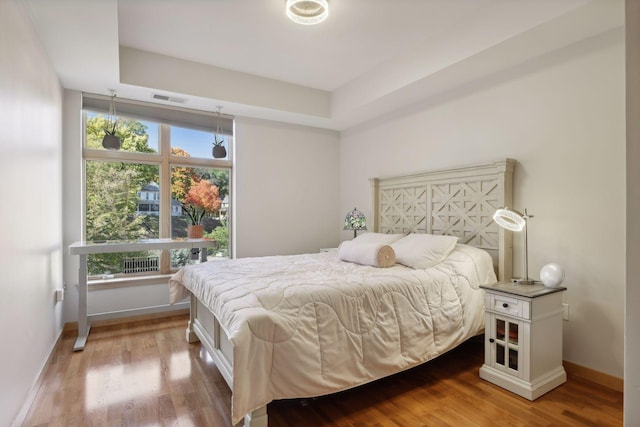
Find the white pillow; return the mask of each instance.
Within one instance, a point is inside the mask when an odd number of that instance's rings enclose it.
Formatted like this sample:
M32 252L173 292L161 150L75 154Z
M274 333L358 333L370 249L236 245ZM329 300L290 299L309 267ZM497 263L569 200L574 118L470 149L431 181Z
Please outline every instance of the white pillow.
M386 268L391 267L395 264L395 255L391 246L382 244L364 243L357 243L353 241L343 241L339 247L338 254L340 260L369 266Z
M415 269L426 269L434 266L443 261L455 247L459 237L442 235L422 234L410 234L391 244L396 256L396 262Z
M395 242L404 237L404 234L394 234L380 233L371 232L367 233L361 234L351 241L358 243L371 244L376 244L389 245Z

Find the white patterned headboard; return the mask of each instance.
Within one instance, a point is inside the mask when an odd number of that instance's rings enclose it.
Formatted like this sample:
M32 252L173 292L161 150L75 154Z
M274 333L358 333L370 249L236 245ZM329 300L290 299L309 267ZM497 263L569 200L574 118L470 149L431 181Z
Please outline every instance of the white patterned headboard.
M424 233L453 235L460 238L459 242L485 249L493 256L499 280L507 280L512 274L512 236L493 222L492 215L498 207L512 206L512 183L516 160L506 159L494 163L401 176L371 179L374 192L374 231L386 233Z

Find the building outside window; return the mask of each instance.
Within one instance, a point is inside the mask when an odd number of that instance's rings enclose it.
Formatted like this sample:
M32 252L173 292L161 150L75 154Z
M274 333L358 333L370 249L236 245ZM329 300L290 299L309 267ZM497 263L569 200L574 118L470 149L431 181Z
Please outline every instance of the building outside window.
M152 181L152 182L142 187L141 191L138 192L138 200L139 200L136 213L138 215L152 215L159 216L159 199L160 189L158 184ZM184 215L181 203L173 197L171 200L171 217L179 217Z
M121 149L108 151L101 144L106 130L113 125L114 117L109 116L108 101L101 97L85 97L83 101L84 137L83 155L85 184L84 189L84 218L85 240L92 241L132 240L155 238L186 238L190 218L187 213L195 191L206 191L210 201L201 221L205 238L214 238L218 243L218 248L209 252L209 257L228 257L230 253L229 215L232 162L231 158L233 121L227 116L195 112L167 110L145 104L120 101L117 106L116 134L121 138ZM88 257L89 276L107 278L137 274L167 274L188 263L197 262L188 250L174 250L127 253L101 254ZM213 158L211 153L216 134L218 140L222 139L227 154L225 158Z

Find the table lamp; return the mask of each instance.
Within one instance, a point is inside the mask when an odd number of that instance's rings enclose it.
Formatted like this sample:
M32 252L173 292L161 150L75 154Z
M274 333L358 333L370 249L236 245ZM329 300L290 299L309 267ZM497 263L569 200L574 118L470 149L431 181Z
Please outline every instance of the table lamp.
M344 223L344 230L354 230L354 239L356 238L358 230L366 230L366 219L363 213L355 208L352 211L348 212L345 218Z
M526 208L523 213L505 207L496 210L493 216L493 220L500 226L505 229L512 231L519 232L524 230L524 276L520 279L512 279L516 284L527 285L533 285L536 281L528 278L528 249L527 226L527 220L534 217L528 214Z

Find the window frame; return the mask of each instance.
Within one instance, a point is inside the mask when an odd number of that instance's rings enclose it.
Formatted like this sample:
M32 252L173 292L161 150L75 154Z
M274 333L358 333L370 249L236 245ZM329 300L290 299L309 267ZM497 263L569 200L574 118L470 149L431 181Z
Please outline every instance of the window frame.
M171 168L176 166L221 169L227 170L229 178L228 187L228 195L229 205L226 217L228 232L229 258L233 255L232 212L234 204L233 195L233 155L235 140L233 135L227 135L227 159L204 158L176 156L171 154L171 124L163 122L152 117L142 117L130 114L122 115L122 117L146 121L158 124L158 153L145 153L87 148L87 113L107 114L99 109L82 106L82 167L81 176L82 180L81 189L81 232L84 240L86 240L87 225L86 210L87 184L87 161L121 162L125 163L157 165L159 170L159 238L171 238ZM162 250L160 264L160 272L153 274L115 274L119 286L127 283L140 282L150 277L164 277L177 271L171 268L170 254L168 250ZM215 114L210 114L212 118L212 128L205 130L196 126L191 129L211 132L215 132ZM89 279L96 284L104 284L113 279L100 280L100 275Z

